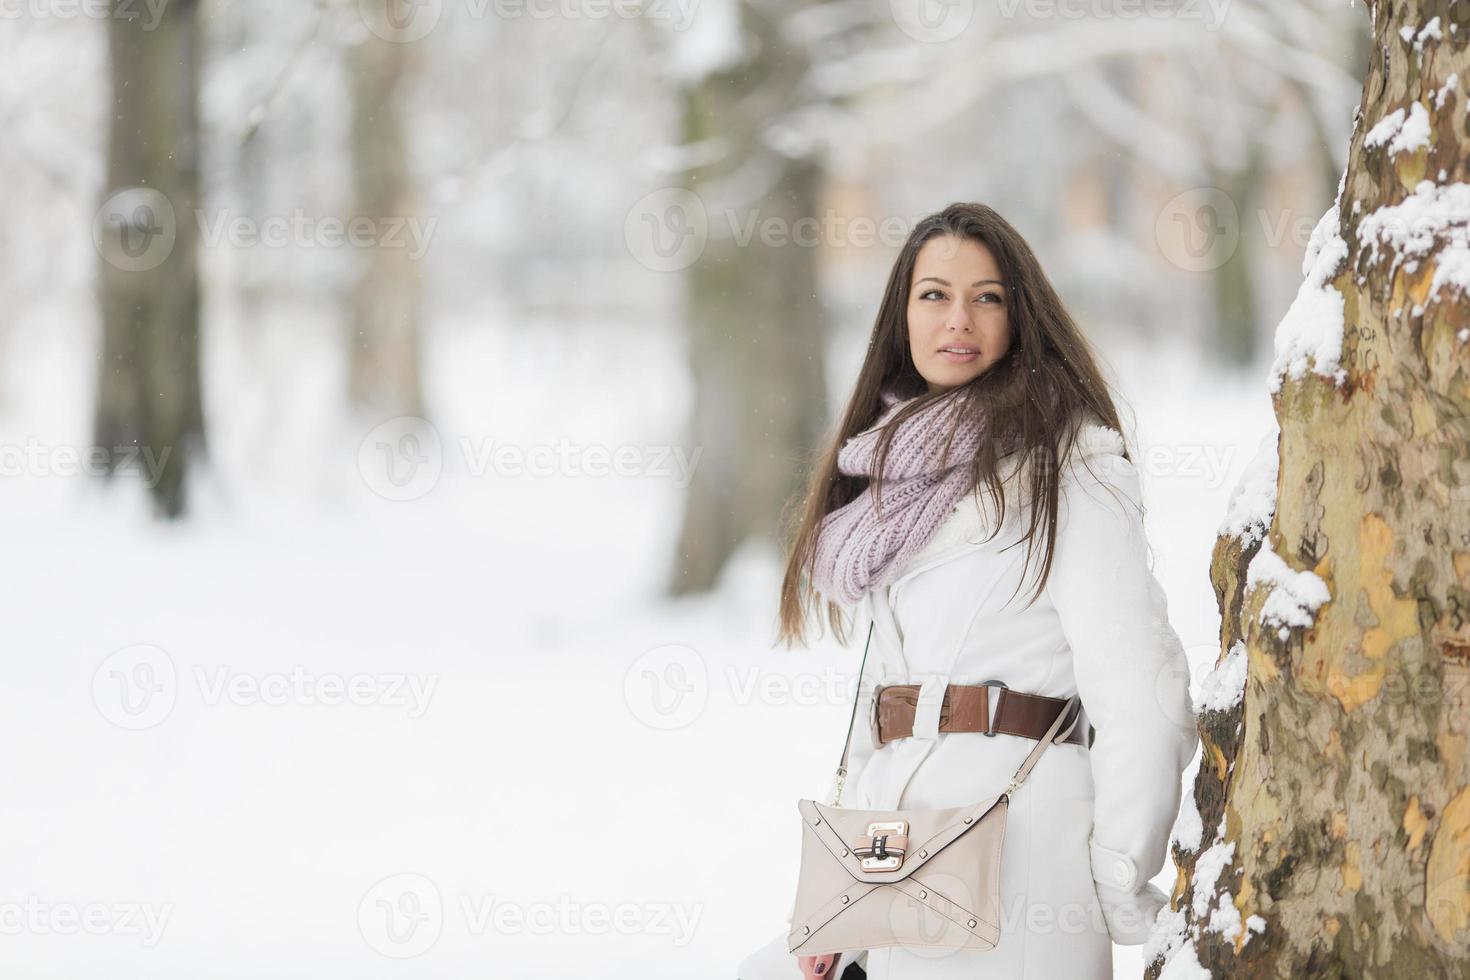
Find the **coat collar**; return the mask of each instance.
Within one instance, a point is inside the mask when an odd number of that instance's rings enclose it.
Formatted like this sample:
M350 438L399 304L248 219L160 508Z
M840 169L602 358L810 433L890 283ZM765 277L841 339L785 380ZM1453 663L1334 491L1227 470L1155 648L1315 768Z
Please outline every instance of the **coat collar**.
M956 557L985 542L994 528L997 516L988 490L982 486L963 497L942 523L925 547L909 559L892 582L893 588L913 574ZM1079 426L1068 459L1069 464L1081 458L1105 455L1122 455L1126 446L1119 431L1104 424L1094 415ZM1020 453L1013 452L1001 458L1001 476L1007 487L1007 517L1017 512L1018 502L1017 494L1026 483L1025 475L1029 468Z

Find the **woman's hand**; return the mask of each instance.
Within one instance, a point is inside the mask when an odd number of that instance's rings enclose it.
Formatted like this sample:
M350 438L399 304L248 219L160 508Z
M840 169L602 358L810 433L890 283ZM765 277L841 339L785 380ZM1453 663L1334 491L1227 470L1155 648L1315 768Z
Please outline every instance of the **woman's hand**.
M798 956L798 963L805 980L830 980L840 953L833 953L812 956L808 955Z

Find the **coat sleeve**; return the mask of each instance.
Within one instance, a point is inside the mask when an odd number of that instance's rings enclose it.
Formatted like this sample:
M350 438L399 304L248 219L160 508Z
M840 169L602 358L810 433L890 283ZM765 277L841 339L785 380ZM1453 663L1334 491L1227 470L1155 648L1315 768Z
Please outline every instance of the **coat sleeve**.
M1170 832L1180 808L1183 771L1196 750L1198 735L1189 692L1189 666L1180 640L1168 620L1166 595L1148 565L1139 476L1132 462L1115 453L1100 453L1066 468L1060 481L1057 537L1047 589L1072 652L1078 695L1096 732L1089 754L1094 785L1094 813L1089 844L1091 870L1105 923L1114 942L1123 945L1143 944L1168 897L1149 881L1164 865Z

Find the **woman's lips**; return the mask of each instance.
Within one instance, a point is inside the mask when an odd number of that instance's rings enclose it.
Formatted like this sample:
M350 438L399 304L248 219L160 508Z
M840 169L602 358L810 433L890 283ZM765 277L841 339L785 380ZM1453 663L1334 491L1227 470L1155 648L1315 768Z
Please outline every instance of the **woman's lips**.
M971 349L963 353L956 350L940 349L939 353L949 361L957 363L965 363L978 359L979 354L978 350Z

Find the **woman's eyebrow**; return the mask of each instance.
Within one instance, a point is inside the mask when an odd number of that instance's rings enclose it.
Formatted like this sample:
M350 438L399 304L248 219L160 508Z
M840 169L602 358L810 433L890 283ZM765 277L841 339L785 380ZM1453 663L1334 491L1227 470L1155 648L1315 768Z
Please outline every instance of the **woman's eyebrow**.
M946 286L950 286L949 282L941 278L933 276L926 276L916 281L915 285L928 280L932 280ZM1002 281L991 279L983 279L972 283L972 287L976 287L988 283L992 283L998 285L1003 285Z

